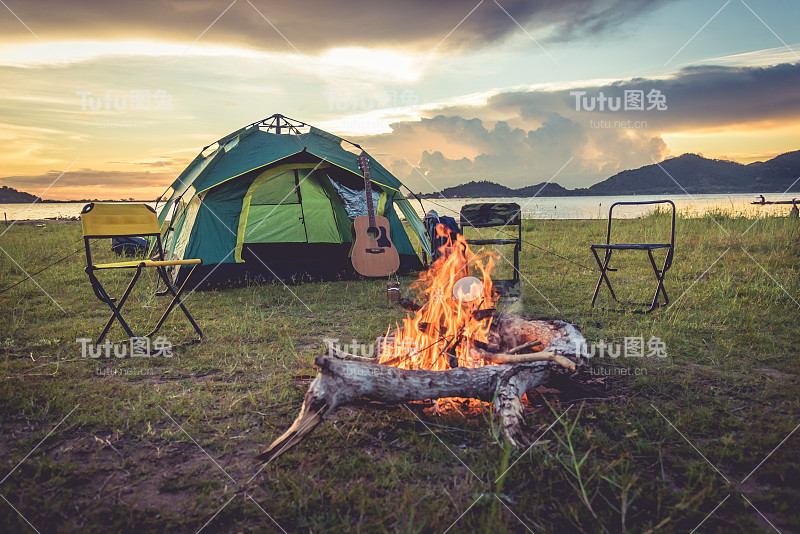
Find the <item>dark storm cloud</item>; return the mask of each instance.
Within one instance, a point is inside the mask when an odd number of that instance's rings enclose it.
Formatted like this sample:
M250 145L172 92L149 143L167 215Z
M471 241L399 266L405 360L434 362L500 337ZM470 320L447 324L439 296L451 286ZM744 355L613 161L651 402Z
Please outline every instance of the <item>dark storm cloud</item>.
M616 28L632 18L670 0L605 0L590 2L575 0L500 0L485 0L475 9L477 2L449 0L434 2L427 0L409 0L402 2L351 0L300 0L278 3L259 0L216 1L178 0L145 0L134 2L113 2L94 0L75 0L67 2L51 0L36 1L8 0L8 7L44 41L63 39L136 39L147 38L190 43L208 29L198 42L202 44L220 43L235 44L276 51L291 51L292 44L302 52L312 52L335 46L408 46L429 50L447 36L471 10L476 9L441 45L442 49L478 46L501 39L511 32L521 31L509 15L530 31L542 27L551 27L554 40L567 40ZM33 39L26 28L6 11L6 16L0 16L0 34L6 42ZM276 27L291 43L286 42L270 24ZM213 26L208 26L225 12Z
M649 126L665 130L705 128L769 120L784 120L790 117L800 117L800 63L761 67L732 67L704 66L687 68L666 79L636 79L599 86L576 87L569 90L502 93L491 98L487 107L500 111L513 112L524 118L540 119L555 111L581 119L591 118L645 120ZM624 97L625 90L642 91L645 96L645 107L649 105L646 95L654 90L665 96L666 110L622 111L615 112L595 110L587 112L581 102L581 110L576 110L576 92L584 92L586 97L599 97L601 92L607 97Z

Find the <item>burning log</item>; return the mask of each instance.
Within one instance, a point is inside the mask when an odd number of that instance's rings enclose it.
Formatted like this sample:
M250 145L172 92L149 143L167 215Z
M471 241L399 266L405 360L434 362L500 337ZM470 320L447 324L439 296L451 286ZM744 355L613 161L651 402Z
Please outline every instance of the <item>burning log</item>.
M407 310L412 312L416 312L420 310L422 306L409 299L405 298L400 298L398 301L398 305L403 308Z
M390 403L395 403L451 397L473 398L494 403L494 410L500 419L502 435L517 447L531 443L525 431L521 398L527 391L546 382L550 374L550 362L546 361L493 365L476 368L458 368L442 371L407 370L389 366L353 360L351 356L339 353L338 357L333 355L319 355L314 362L321 370L307 391L299 414L290 428L256 458L261 461L270 461L298 443L320 423L332 415L337 408L363 398Z
M525 429L521 398L527 391L548 382L555 368L573 370L584 361L574 350L585 340L573 325L559 321L532 321L522 318L501 318L496 324L513 325L509 333L498 334L501 339L504 335L512 349L522 350L518 342L522 332L535 331L542 336L540 343L549 350L527 354L495 353L472 346L469 354L474 361L483 361L487 364L479 367L460 367L439 371L399 368L399 363L410 356L407 352L377 364L377 359L359 357L331 348L314 360L321 371L309 387L299 414L290 428L256 458L261 461L270 461L298 443L323 421L331 416L338 407L367 399L390 403L396 403L453 397L472 398L494 403L493 408L500 421L501 433L513 446L522 447L531 443ZM529 340L529 348L538 345Z
M472 317L476 320L480 321L487 318L491 317L495 314L496 310L493 308L484 308L482 309L477 309L472 312Z

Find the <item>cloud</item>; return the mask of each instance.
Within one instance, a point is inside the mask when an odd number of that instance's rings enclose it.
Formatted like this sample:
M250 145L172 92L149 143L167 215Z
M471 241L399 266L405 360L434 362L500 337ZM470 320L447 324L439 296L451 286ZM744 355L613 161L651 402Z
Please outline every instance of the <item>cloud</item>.
M506 121L496 121L492 127L477 119L441 116L401 125L392 135L416 136L428 146L446 145L456 139L477 155L470 157L447 156L439 149L424 149L415 164L419 170L408 169L407 162L390 163L390 167L417 190L439 189L473 179L487 179L515 187L519 187L549 180L563 167L556 182L572 187L581 186L624 168L636 167L651 162L651 158L660 160L669 153L662 139L643 132L632 135L627 132L611 131L598 136L579 124L557 113L551 113L541 125L534 129L511 128Z
M39 175L25 176L12 176L0 177L0 184L33 194L39 195L47 189L44 199L86 199L90 198L109 199L127 198L146 199L154 199L164 191L174 180L174 176L168 172L141 172L103 171L87 169L64 172L53 170Z
M224 43L259 49L311 53L334 47L349 46L367 46L412 47L426 52L436 46L441 50L480 46L500 40L510 33L520 31L517 22L529 31L547 30L544 40L568 40L590 36L615 28L646 10L652 9L668 0L602 0L589 3L581 0L503 0L500 4L486 0L477 5L455 0L444 0L434 3L424 0L408 0L402 3L384 1L324 0L302 0L278 3L261 0L226 2L199 2L195 0L144 0L136 2L102 2L98 0L72 0L68 5L54 0L23 2L9 0L9 7L43 41L85 39L123 40L132 38L187 43ZM0 32L6 42L27 42L34 37L13 17L5 17L0 24Z
M648 127L664 131L700 128L709 128L769 120L784 120L789 117L800 118L800 63L761 67L698 66L685 68L669 78L649 79L637 78L597 86L575 87L567 90L500 93L490 98L486 106L499 112L513 112L526 119L540 119L554 110L579 119L625 119L647 121ZM599 97L601 92L607 97L624 97L626 90L644 92L646 108L652 104L646 96L652 91L658 91L666 98L667 110L620 111L616 112L595 110L587 112L581 103L581 110L576 110L576 92L584 92L586 97Z
M706 66L685 68L669 78L636 79L572 88L502 92L489 97L482 106L443 106L417 121L409 121L391 124L392 133L357 140L377 155L386 154L391 168L414 189L428 191L471 180L487 179L518 187L548 180L569 161L554 181L568 187L585 187L623 170L650 164L671 155L664 135L685 132L755 128L768 124L800 123L800 63L760 67L734 67ZM626 90L643 92L645 108L650 104L647 95L655 90L665 97L666 110L620 111L599 110L597 102L593 111L586 111L582 102L577 110L574 90L584 97L624 97ZM418 167L418 172L409 168L409 162Z

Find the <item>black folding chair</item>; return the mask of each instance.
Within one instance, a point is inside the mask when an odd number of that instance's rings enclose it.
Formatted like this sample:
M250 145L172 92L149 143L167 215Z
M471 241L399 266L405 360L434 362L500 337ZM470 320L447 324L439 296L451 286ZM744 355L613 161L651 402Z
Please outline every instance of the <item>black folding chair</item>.
M492 279L493 285L500 297L510 299L517 299L521 296L519 262L519 254L521 250L521 211L518 203L480 203L476 204L467 204L462 207L460 213L460 224L464 232L464 236L468 243L479 246L486 245L513 245L513 273L511 279ZM466 233L467 227L477 228L508 227L512 230L516 230L516 237L508 235L502 238L488 239L468 239Z
M606 273L618 270L608 267L613 252L617 250L641 250L647 252L649 260L654 272L657 284L652 302L640 305L650 307L646 310L637 310L637 313L648 313L661 306L667 305L669 301L664 285L664 278L667 270L671 267L674 253L675 219L675 204L669 200L655 200L657 201L616 202L609 208L606 244L591 245L591 249L600 269L600 276L591 301L591 306L594 307L598 295L603 283L607 286L613 299L619 302ZM671 207L671 227L669 243L612 243L611 235L613 209L617 206L648 205L668 203ZM662 266L659 270L652 251L666 248L666 256ZM605 252L602 261L598 253L598 249ZM663 294L663 303L659 303L659 299Z
M116 319L131 339L136 337L120 312L144 268L154 268L166 286L166 290L156 295L172 295L172 300L153 330L143 337L149 338L159 330L168 315L176 305L180 307L198 334L196 341L202 340L202 332L180 299L190 275L176 292L167 272L167 267L186 265L192 265L192 270L201 263L201 259L165 260L157 216L153 208L145 204L125 204L91 203L85 206L81 213L81 219L86 252L87 264L85 269L96 297L111 308L112 313L96 343L99 344L106 335ZM132 236L155 237L156 243L157 260L144 259L102 264L93 264L92 259L90 241L97 238L134 237ZM110 297L97 277L95 272L110 269L137 269L125 291L116 304L117 299Z

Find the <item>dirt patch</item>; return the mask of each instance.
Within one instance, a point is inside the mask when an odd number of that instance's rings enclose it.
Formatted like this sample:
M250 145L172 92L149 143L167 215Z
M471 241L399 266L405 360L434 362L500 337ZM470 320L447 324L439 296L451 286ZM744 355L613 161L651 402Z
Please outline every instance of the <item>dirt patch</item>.
M259 468L253 459L258 446L256 437L243 433L231 452L221 453L196 445L174 425L161 424L153 427L146 437L138 437L85 426L61 429L50 436L15 470L4 488L7 498L26 515L28 511L37 518L36 528L47 530L67 522L74 528L83 527L78 522L87 518L112 517L121 507L162 522L172 520L184 525L197 523L195 530L219 508L217 500L223 497L227 500L235 492L244 492L246 484ZM23 440L37 444L49 428L34 422L20 421L2 424L1 429L7 439L0 441L0 448L8 472L29 452L11 444ZM41 503L60 502L60 510L42 513ZM61 479L69 479L68 489L55 482ZM192 437L202 445L205 441L200 435Z
M763 373L773 379L778 381L791 380L793 376L778 370L766 367L761 368L755 368L754 371Z

